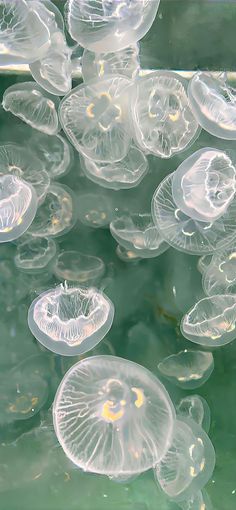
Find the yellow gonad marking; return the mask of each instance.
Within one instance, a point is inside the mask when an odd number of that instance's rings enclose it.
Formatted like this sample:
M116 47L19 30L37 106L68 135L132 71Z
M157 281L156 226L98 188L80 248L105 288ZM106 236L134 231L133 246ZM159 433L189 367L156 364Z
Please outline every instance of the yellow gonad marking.
M95 105L94 103L90 103L90 104L86 109L86 113L88 117L92 118L96 117L95 116L93 112L93 108L94 110Z
M114 13L115 16L119 17L120 16L120 12L124 6L125 7L126 7L126 3L125 2L121 2L117 7Z
M192 444L189 448L189 452L191 459L193 457L193 453L195 446L195 444Z
M236 252L234 252L230 254L229 259L229 260L236 259Z
M101 414L102 418L103 418L112 422L114 422L118 420L123 417L124 413L124 412L123 408L116 412L111 411L113 410L111 409L115 407L113 401L107 400L103 405L102 413Z
M196 477L198 473L196 472L194 467L192 465L190 468L190 473L191 477Z
M6 233L11 231L12 229L12 227L7 227L2 231Z
M24 218L20 217L17 222L17 225L20 225L22 223L23 219Z
M64 473L65 477L64 475L64 481L67 482L70 480L70 476L68 472L66 472Z
M30 405L25 409L23 409L19 410L17 406L20 405L21 405L28 401L27 397L23 396L22 396L17 399L16 404L14 404L10 405L8 409L9 409L10 412L19 412L22 414L26 414L31 411L32 411L32 404L33 406L38 402L38 398L36 397L32 397Z
M174 114L169 114L169 119L174 122L176 122L179 118L179 113L178 111Z
M99 73L99 77L105 76L104 75L105 71L104 66L104 61L100 60L99 59L98 63L100 67L99 71L98 75Z
M112 100L111 95L107 92L102 92L99 96L100 98L104 97L108 98L109 102L110 101Z
M132 391L136 394L137 398L134 403L137 408L139 408L143 405L144 401L144 397L143 390L135 387L131 387Z
M201 505L200 510L206 510L206 508L205 503L201 503L203 504Z
M200 471L204 471L203 470L205 466L205 460L204 458L200 465Z

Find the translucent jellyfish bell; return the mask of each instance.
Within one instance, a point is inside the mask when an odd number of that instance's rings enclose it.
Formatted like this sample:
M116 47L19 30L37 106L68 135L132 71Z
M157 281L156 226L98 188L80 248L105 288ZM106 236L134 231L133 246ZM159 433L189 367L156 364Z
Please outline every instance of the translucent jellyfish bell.
M65 286L61 285L53 289L48 290L35 299L29 308L28 317L28 322L30 330L37 340L45 347L52 351L62 355L72 356L85 353L90 350L102 340L111 327L114 315L114 307L112 303L103 293L92 287L86 288Z
M199 126L192 112L185 89L186 85L185 81L176 73L169 71L157 71L137 79L132 102L132 111L134 127L138 144L145 152L150 153L162 158L169 158L175 154L185 149L194 142L199 134Z
M214 368L214 359L212 353L203 351L191 350L187 350L187 349L176 354L171 355L165 358L158 364L158 368L161 374L179 387L186 389L193 389L202 386L209 378Z
M11 241L21 236L29 227L35 216L37 208L37 198L34 189L30 184L19 178L11 174L0 175L0 243Z
M105 271L105 266L103 261L98 257L93 256L84 254L77 251L70 250L72 251L64 251L59 254L57 258L56 262L54 266L54 273L56 277L63 280L77 282L82 285L90 285L102 277Z
M179 503L178 505L181 510L213 510L213 507L209 497L206 491L198 491L189 497L189 498L184 501Z
M2 103L4 110L9 111L16 116L28 124L33 128L43 132L46 134L51 135L55 134L60 130L59 125L57 111L59 100L57 97L50 95L38 85L34 82L24 82L15 84L7 88L4 93Z
M195 343L209 347L210 346L221 346L230 342L236 338L236 332L235 328L236 322L236 295L217 295L204 298L197 302L184 316L181 323L181 330L183 335L188 339Z
M204 271L202 280L203 290L208 296L220 294L236 294L236 248L235 243L227 249L223 250L215 253L212 257L211 261Z
M67 173L70 169L72 165L73 161L73 150L71 146L66 139L59 135L51 135L50 137L43 133L36 132L38 134L34 133L30 140L30 146L32 150L37 156L40 160L46 169L48 174L51 179L55 179Z
M123 49L112 53L95 53L85 49L82 58L82 75L85 82L96 78L103 79L107 75L115 74L126 76L131 79L134 79L139 70L139 44L134 44Z
M225 213L228 207L234 198L236 189L236 169L233 162L225 152L210 148L204 148L194 153L181 164L174 173L172 183L172 196L178 208L188 216L194 219L205 222L213 222Z
M77 194L78 198L78 218L80 222L89 227L100 228L107 227L114 217L114 205L109 195L97 192L91 193L85 193Z
M211 414L210 409L207 402L202 396L198 395L189 395L189 396L182 398L176 408L177 416L185 418L189 418L193 420L208 433L210 428Z
M73 366L64 377L59 387L54 401L53 410L54 426L57 437L64 451L71 461L85 471L106 475L110 477L127 477L135 475L147 470L152 467L154 463L160 461L168 448L172 435L175 412L169 396L164 387L156 377L145 368L128 360L111 356L95 356L83 360Z
M135 0L120 2L116 0L95 0L68 0L66 4L66 9L67 27L72 38L80 43L84 47L99 53L108 51L115 52L139 41L149 30L155 18L159 6L160 0L153 1L151 0Z
M130 147L132 134L130 130L129 121L130 104L129 94L131 82L128 78L119 76L107 77L105 81L93 81L89 83L80 85L72 90L61 102L59 111L60 121L64 131L75 148L85 156L93 160L111 163L118 161L125 157Z
M15 264L18 269L28 272L36 273L49 268L53 261L56 255L57 249L55 242L52 239L44 237L39 237L35 238L27 234L24 239L20 240L17 246L17 250L14 259Z

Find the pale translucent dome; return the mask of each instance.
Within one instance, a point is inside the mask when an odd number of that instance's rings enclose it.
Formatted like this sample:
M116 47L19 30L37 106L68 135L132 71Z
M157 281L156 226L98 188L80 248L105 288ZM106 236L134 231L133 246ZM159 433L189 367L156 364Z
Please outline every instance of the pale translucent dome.
M199 150L186 159L177 169L174 173L172 183L172 192L173 198L177 206L187 215L194 219L205 222L213 222L225 213L229 205L234 198L236 187L236 169L234 164L227 153L211 148L205 148Z
M212 505L209 497L206 491L198 491L192 495L186 500L182 502L179 503L179 508L181 508L181 510L213 510L213 506Z
M168 448L172 435L175 412L169 396L164 387L156 377L145 368L128 360L111 356L95 356L83 360L76 364L67 372L58 389L53 406L54 426L57 437L64 451L71 461L85 471L106 475L112 477L128 477L145 471L152 467L154 463L160 461Z
M169 71L156 71L137 79L132 101L132 108L133 122L137 140L140 147L147 152L162 158L169 158L175 154L185 149L194 142L199 134L199 126L192 112L185 89L185 81L176 73Z
M83 171L90 180L105 188L109 188L115 190L132 188L138 185L148 172L148 161L142 151L133 145L131 145L127 155L121 160L117 162L109 163L96 162L88 158L81 156L80 160Z
M2 104L4 109L10 112L28 124L33 128L50 135L56 134L60 130L57 112L57 108L59 104L59 98L50 95L37 84L34 82L24 82L12 85L4 91Z
M102 340L111 327L114 315L114 307L112 303L103 293L92 287L87 288L77 287L69 287L61 285L55 288L47 290L35 299L30 306L28 314L28 322L30 330L37 340L45 347L52 351L62 355L71 356L82 354L90 350Z
M140 40L149 30L155 18L159 6L160 0L153 1L151 0L126 0L122 1L118 0L68 0L65 9L67 21L67 27L72 38L80 43L84 47L97 52L117 51L126 47Z
M47 26L41 18L38 12L35 11L33 5L25 0L0 0L0 66L9 65L26 64L32 62L38 58L45 54L50 44L50 34Z
M163 359L158 365L159 370L162 375L178 386L187 389L193 389L202 386L209 378L214 368L214 359L212 353L203 351L193 350L187 350L187 349L176 354L171 355Z
M181 330L183 335L190 340L195 343L209 347L210 346L221 346L230 342L236 338L236 331L235 327L236 321L236 295L223 294L204 298L197 302L184 316L181 323Z
M204 487L212 475L215 464L215 452L212 444L206 433L192 420L184 418L175 420L172 443L166 454L159 464L157 464L154 471L158 483L164 492L172 499L178 502L187 499Z
M27 234L23 239L19 241L14 259L15 264L18 269L27 271L28 272L41 272L42 269L46 269L56 256L57 248L54 240L45 237L41 237L35 238Z
M236 294L236 246L234 241L234 244L228 248L224 250L218 252L214 254L212 258L203 275L202 283L204 292L209 296L219 294Z
M63 175L69 171L72 165L73 161L73 150L71 146L67 141L67 140L60 135L51 135L50 137L43 133L35 132L30 139L30 146L32 150L37 156L45 167L47 172L51 179L57 178Z
M189 396L182 398L176 408L177 416L179 415L180 417L189 418L193 420L208 433L210 426L211 418L211 414L209 406L205 399L199 395L189 395Z
M217 250L219 250L233 242L236 237L236 199L232 200L227 209L225 214L212 223L201 222L197 220L194 220L185 214L176 206L172 192L172 183L174 174L170 174L161 182L154 194L152 202L152 214L154 222L164 239L172 246L180 251L198 255L210 254Z
M70 251L64 251L59 254L55 263L53 271L56 277L63 280L77 282L82 285L92 284L104 274L105 270L105 266L103 261L98 257L81 253L77 251L72 250Z
M114 216L114 207L112 201L110 197L104 193L100 194L97 192L92 193L85 193L77 194L78 198L78 202L77 206L78 210L78 217L79 221L85 225L90 227L97 228L107 227L112 220Z
M140 67L139 60L139 44L134 44L116 52L102 53L96 53L85 49L81 60L83 81L88 81L95 78L103 79L107 75L115 74L127 76L129 78L134 79L138 72Z
M89 83L80 85L72 90L61 102L59 111L60 121L64 131L75 148L85 156L96 161L111 162L118 161L125 157L130 147L131 141L131 135L129 123L130 101L130 93L131 82L128 78L119 76L107 77L105 81L93 81Z
M37 199L36 194L32 186L21 179L11 174L8 174L0 176L0 243L11 241L19 237L28 229L34 218L37 208Z
M236 140L236 92L234 88L229 86L223 77L216 78L203 72L199 72L194 75L189 84L188 89L188 96L195 116L201 126L209 133L219 138L232 140Z

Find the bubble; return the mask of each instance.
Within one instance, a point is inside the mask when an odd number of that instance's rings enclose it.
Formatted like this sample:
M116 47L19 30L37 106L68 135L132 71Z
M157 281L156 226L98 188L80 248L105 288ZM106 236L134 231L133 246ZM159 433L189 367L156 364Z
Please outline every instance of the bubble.
M14 258L14 261L17 268L24 271L37 273L42 271L42 269L49 269L49 265L53 263L52 262L56 255L57 249L55 242L52 239L44 237L34 237L26 235L25 239L20 240L17 246L16 254Z
M236 169L231 159L225 152L210 148L204 148L194 153L181 164L174 173L172 183L172 193L174 201L181 211L193 219L205 222L213 222L225 213L228 207L234 198L236 189Z
M157 229L154 225L150 214L134 214L130 214L126 216L122 216L115 219L110 223L110 230L112 235L120 245L122 245L126 250L130 250L142 258L148 258L155 257L163 253L169 246L164 242Z
M180 417L189 418L193 420L208 433L210 426L211 416L210 409L207 402L202 396L198 395L189 395L189 396L182 398L179 403L176 409L177 413Z
M221 346L230 342L236 338L235 324L236 320L236 299L235 295L217 295L204 298L197 302L184 316L181 323L181 330L183 335L188 339L195 343L209 347L210 346Z
M138 79L136 82L136 87L133 95L132 108L133 120L137 141L140 147L148 153L152 153L157 156L163 158L169 158L175 154L185 149L196 140L199 134L199 129L198 124L193 115L185 90L185 81L176 73L169 71L156 71Z
M34 82L24 82L12 85L4 91L2 105L5 111L9 111L14 115L18 117L33 128L38 130L46 134L51 135L56 134L59 129L59 125L57 112L57 108L59 104L59 99L50 95L38 85Z
M213 295L222 294L236 294L236 249L235 244L226 249L218 252L213 255L211 260L204 272L202 282L204 292L209 296Z
M85 49L82 58L82 75L85 82L96 78L103 79L107 75L115 74L126 76L131 79L135 78L140 68L139 59L139 44L135 44L122 49L122 50L110 53L95 53Z
M62 284L54 289L48 290L35 299L29 308L28 317L28 322L30 330L37 340L44 346L50 350L59 354L71 356L85 353L91 349L102 340L110 329L113 321L114 311L114 307L112 303L103 293L92 287L88 288L63 286Z
M143 152L133 145L132 144L127 154L121 161L110 163L100 163L81 156L80 161L84 174L92 181L105 188L109 188L115 190L132 188L138 185L148 172L148 161Z
M135 475L147 470L165 454L171 437L175 413L169 396L162 384L153 374L143 367L125 359L111 356L95 356L83 360L76 364L67 372L58 389L53 406L54 426L57 437L64 451L71 461L84 470L113 477L127 477Z
M58 135L51 135L50 137L45 134L36 132L30 139L30 145L32 150L37 156L40 160L46 169L48 174L51 179L56 179L69 172L73 162L73 150L71 146L62 136Z
M214 136L224 139L235 140L236 138L236 100L235 89L227 84L225 80L222 77L216 78L204 72L199 72L194 75L189 84L188 89L188 95L195 116L200 125L208 132Z
M198 491L192 495L186 500L182 502L177 506L183 510L213 510L213 508L209 497L206 491Z
M92 193L84 193L78 194L78 218L80 222L89 227L98 228L107 227L112 220L114 216L114 209L112 201L110 197L105 194L96 192Z
M103 261L98 257L93 256L81 253L77 251L62 251L58 256L56 262L54 266L54 273L57 278L69 281L77 282L82 285L90 285L92 284L102 277L105 271L105 266Z
M158 368L161 374L168 379L174 384L185 389L193 389L202 386L209 378L214 368L214 359L211 352L192 350L185 350L175 354L171 355L165 358L158 364Z
M129 91L132 82L127 77L112 76L103 81L93 81L87 84L80 85L72 90L61 102L59 111L60 121L64 131L75 148L85 156L93 160L111 163L118 161L124 158L128 152L131 142L131 134L129 124L129 113L130 109L129 100Z
M158 483L167 496L176 501L183 501L189 498L204 487L212 475L215 464L215 452L212 443L207 435L193 420L187 419L177 419L174 425L174 429L172 443L166 454L159 464L156 465L154 472Z
M69 33L73 39L79 42L82 46L98 53L110 51L111 52L120 50L140 40L149 30L155 18L159 6L160 0L153 1L151 0L135 0L121 2L118 0L98 0L95 2L92 0L68 0L66 4L65 11Z

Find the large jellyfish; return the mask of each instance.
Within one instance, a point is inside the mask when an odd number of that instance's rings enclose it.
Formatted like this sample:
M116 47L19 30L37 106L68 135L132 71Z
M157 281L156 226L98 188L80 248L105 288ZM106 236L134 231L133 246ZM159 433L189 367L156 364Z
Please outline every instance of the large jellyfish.
M194 395L192 394L188 396L181 399L176 408L177 413L180 417L189 418L193 420L208 433L210 426L211 418L211 414L209 406L205 399L199 395Z
M82 67L82 75L85 82L96 78L103 79L107 75L115 74L127 76L129 78L134 79L139 70L139 44L134 44L116 52L108 53L95 53L88 50L84 50L81 63Z
M113 321L114 311L114 307L112 303L103 293L92 287L87 288L77 287L69 287L66 283L53 289L48 290L35 299L30 306L28 314L28 323L31 331L39 342L50 350L59 354L71 356L85 353L90 350L102 340L110 329Z
M203 275L202 283L204 291L208 296L220 294L236 294L236 248L235 243L224 250L217 252L213 255L211 260L204 272Z
M111 356L95 356L83 360L73 366L66 374L59 387L54 401L53 412L55 432L63 449L70 460L85 471L106 475L113 478L119 477L128 478L147 470L163 458L171 441L175 414L173 406L167 391L157 378L145 368L131 361Z
M203 351L185 349L184 351L169 356L165 358L158 364L158 368L161 374L176 385L186 389L193 389L202 386L209 378L214 368L214 359L212 353Z
M17 268L23 271L36 273L46 269L49 270L52 265L56 255L57 247L53 239L48 238L44 237L34 237L26 234L25 238L20 239L17 245L16 256L15 254L14 261Z
M60 279L68 281L77 282L81 285L94 285L97 280L101 278L104 274L105 270L105 266L103 261L98 257L81 253L77 251L72 250L70 251L62 251L58 256L53 269L55 276Z
M73 161L73 149L67 140L60 135L53 135L49 136L43 133L34 132L30 140L30 146L32 150L40 160L46 169L47 172L51 179L56 179L61 176L67 173L70 169L72 165Z

